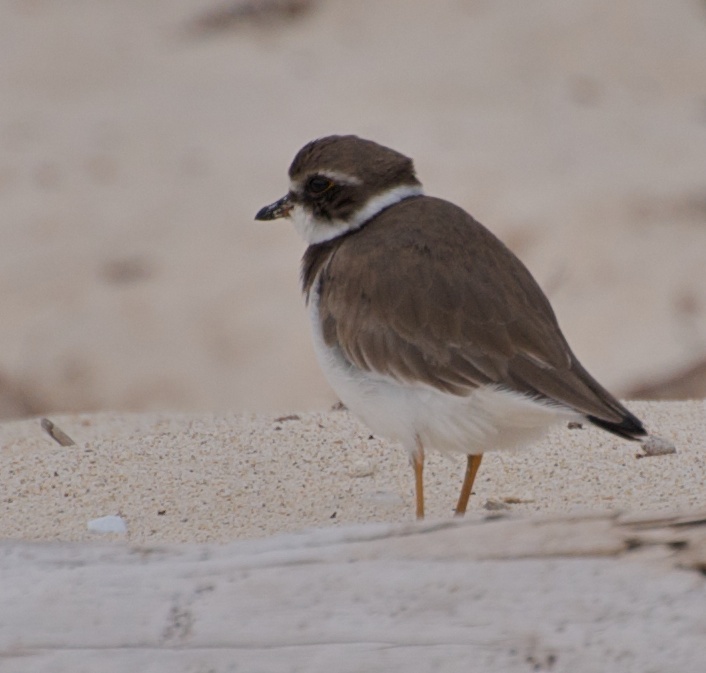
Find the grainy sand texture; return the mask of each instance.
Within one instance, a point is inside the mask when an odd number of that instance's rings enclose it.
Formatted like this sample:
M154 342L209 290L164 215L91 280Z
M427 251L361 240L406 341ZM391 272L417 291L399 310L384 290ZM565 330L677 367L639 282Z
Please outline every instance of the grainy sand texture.
M307 529L367 522L410 522L414 520L413 475L403 448L374 436L345 411L284 415L86 415L54 417L54 422L76 445L62 446L41 429L39 418L0 425L0 473L3 477L1 537L64 541L98 539L87 527L89 520L119 514L127 523L127 534L118 538L133 542L222 542ZM677 453L645 457L639 443L628 442L591 427L572 429L559 427L532 449L515 453L488 453L479 472L468 516L550 514L577 512L664 512L685 511L706 507L706 401L665 403L645 402L630 405L651 429L675 445ZM465 463L429 452L425 475L428 518L450 520L461 483Z

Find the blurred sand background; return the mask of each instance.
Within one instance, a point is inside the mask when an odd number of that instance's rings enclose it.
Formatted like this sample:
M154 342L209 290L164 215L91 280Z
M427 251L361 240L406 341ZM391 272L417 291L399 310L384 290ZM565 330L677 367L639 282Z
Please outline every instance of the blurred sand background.
M61 411L285 412L324 409L335 401L314 362L297 276L303 246L287 223L254 223L254 212L286 191L286 170L295 152L309 139L332 133L358 133L412 155L427 192L459 203L500 236L523 258L550 296L566 334L583 363L621 396L689 398L706 396L706 4L701 0L492 1L326 0L204 2L200 0L152 0L148 2L19 0L0 3L0 316L0 413L6 418Z

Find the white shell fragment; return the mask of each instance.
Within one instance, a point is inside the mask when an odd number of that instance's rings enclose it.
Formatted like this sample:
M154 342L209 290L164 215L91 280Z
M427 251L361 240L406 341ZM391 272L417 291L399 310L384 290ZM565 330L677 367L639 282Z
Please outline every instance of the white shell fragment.
M87 527L90 532L99 533L119 533L123 534L127 533L127 525L125 521L122 517L115 515L108 515L88 521Z

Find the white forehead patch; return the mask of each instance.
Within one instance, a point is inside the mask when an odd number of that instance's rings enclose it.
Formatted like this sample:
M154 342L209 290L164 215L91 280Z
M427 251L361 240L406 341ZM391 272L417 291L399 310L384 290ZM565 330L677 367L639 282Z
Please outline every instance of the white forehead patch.
M306 243L313 245L327 241L347 232L357 229L384 209L402 200L414 196L424 195L421 185L402 185L383 192L373 197L347 220L321 220L314 217L313 213L298 203L292 209L290 216L296 230Z

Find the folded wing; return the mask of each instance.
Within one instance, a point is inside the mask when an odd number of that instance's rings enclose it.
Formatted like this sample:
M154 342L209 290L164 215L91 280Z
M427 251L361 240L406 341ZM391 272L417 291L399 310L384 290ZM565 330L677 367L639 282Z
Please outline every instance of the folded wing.
M428 386L456 395L466 395L479 385L494 384L575 409L609 430L625 436L645 433L640 423L580 365L563 336L547 298L524 265L493 234L451 203L425 197L403 202L377 216L354 235L333 246L319 277L319 314L326 344L337 347L350 362L361 369L403 382ZM414 218L405 216L412 202L415 206Z

